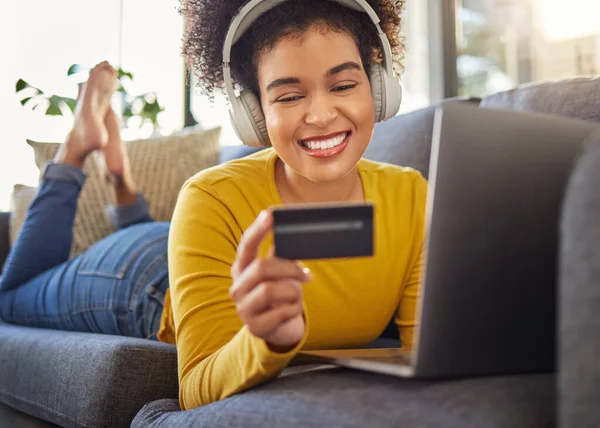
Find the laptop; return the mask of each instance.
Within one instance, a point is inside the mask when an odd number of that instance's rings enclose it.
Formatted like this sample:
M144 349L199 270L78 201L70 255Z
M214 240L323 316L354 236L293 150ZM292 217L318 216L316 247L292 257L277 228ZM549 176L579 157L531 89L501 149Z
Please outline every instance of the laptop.
M555 371L555 349L558 231L563 195L575 161L587 137L600 128L599 124L553 116L476 107L466 104L455 103L439 108L435 113L426 219L427 251L423 286L418 312L419 324L415 349L352 349L301 352L295 362L331 364L403 377L442 378Z

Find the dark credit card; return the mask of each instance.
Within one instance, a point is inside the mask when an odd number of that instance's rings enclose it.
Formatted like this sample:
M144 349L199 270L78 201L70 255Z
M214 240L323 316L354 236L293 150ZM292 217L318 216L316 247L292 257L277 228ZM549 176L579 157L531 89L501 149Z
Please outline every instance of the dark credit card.
M325 259L332 258L364 257L373 255L373 205L368 203L354 204L349 203L330 205L294 205L273 208L275 256L293 260Z

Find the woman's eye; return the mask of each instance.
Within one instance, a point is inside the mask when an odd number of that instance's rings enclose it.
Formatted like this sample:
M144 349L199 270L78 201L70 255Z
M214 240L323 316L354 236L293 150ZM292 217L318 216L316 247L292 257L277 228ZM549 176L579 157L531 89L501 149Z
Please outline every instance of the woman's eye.
M341 92L349 90L354 88L358 85L356 84L350 84L346 85L343 85L333 88L333 91L337 92Z
M301 96L291 96L293 97L288 97L280 99L279 99L275 102L280 103L290 103L298 100L302 98Z

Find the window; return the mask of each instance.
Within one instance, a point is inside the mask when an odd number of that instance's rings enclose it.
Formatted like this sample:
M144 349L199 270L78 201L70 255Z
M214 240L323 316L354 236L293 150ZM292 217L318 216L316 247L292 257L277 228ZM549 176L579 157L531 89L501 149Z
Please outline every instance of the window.
M457 66L459 78L459 94L481 96L512 88L521 83L583 75L598 74L600 70L600 25L597 20L600 13L600 3L587 0L457 0Z
M78 63L88 68L105 59L134 74L131 93L156 92L159 102L166 110L159 116L160 132L166 134L183 127L184 89L184 66L180 51L183 22L176 9L177 0L105 0L101 2L89 0L30 0L26 2L7 0L0 5L0 38L3 42L2 63L7 65L0 75L0 112L3 118L3 136L0 140L0 210L8 210L13 184L18 183L36 186L38 177L31 150L24 140L51 141L63 141L72 123L72 117L46 116L40 111L30 111L22 107L14 93L16 81L21 78L46 92L73 97L77 94L77 76L66 77L66 71L71 64ZM122 138L127 139L149 136L149 129L124 129Z
M428 106L433 99L430 92L431 82L429 55L431 42L428 5L427 1L408 1L403 19L403 33L407 49L404 62L405 69L401 79L403 90L403 98L400 113L411 111Z

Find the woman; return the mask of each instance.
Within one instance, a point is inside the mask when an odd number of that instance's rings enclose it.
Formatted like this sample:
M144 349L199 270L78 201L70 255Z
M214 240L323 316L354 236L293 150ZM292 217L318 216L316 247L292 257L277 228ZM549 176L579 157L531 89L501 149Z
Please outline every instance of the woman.
M377 338L395 312L403 346L413 346L414 315L420 274L426 183L418 171L361 160L374 131L375 104L368 74L382 53L375 26L367 14L334 1L314 0L288 0L262 14L232 47L230 66L234 81L243 89L255 95L262 111L267 135L272 147L249 157L200 173L188 181L181 191L171 225L169 244L170 291L165 307L169 307L168 330L175 331L178 349L181 407L189 409L224 398L278 375L300 349L359 347ZM371 200L375 206L375 257L313 261L303 264L273 257L269 207L282 204ZM184 47L189 66L194 66L203 89L209 94L224 83L223 46L232 18L249 1L187 0L183 11L189 25ZM397 54L401 53L399 29L402 1L374 0L370 2Z
M69 170L69 187L62 175L51 165L7 264L1 285L3 316L7 321L58 328L152 337L178 345L180 405L187 410L233 395L278 375L300 349L359 347L378 337L394 314L404 346L413 346L414 315L420 276L426 182L416 171L361 159L374 131L375 107L368 72L379 60L380 46L375 28L366 14L329 0L289 0L262 14L232 48L231 67L235 83L258 98L265 122L266 139L273 147L256 154L200 173L188 181L181 191L171 225L168 245L169 289L167 293L164 244L167 226L154 223L131 225L141 218L142 195L114 208L116 220L130 210L135 212L121 230L90 248L85 254L67 263L57 257L44 263L32 262L27 252L55 221L46 218L56 203L74 207L61 213L61 221L72 224L76 194L82 181L76 170ZM341 201L369 201L375 204L375 253L374 257L300 262L273 257L270 209L273 205ZM186 0L182 11L189 26L183 46L189 65L199 73L201 89L210 94L223 84L223 45L230 22L247 0ZM404 1L370 0L397 55L401 53L399 17ZM109 132L108 144L83 144L86 152L100 148L107 152L114 135ZM50 307L37 301L56 299L55 319L42 313ZM44 238L44 242L59 241L67 248L68 227L63 226L61 238ZM92 303L93 293L103 293ZM117 164L126 164L122 153ZM90 279L103 286L90 286ZM130 250L119 248L125 241ZM111 156L106 161L110 172Z
M136 190L131 174L126 154L119 135L119 122L110 106L110 99L116 87L117 73L106 61L93 68L77 104L74 126L52 162L45 168L38 193L32 202L20 232L9 254L0 279L0 316L7 322L45 328L112 334L156 339L162 313L164 294L168 286L167 253L168 223L152 222L145 199ZM107 210L118 231L99 242L72 260L68 260L72 238L72 232L78 197L86 177L82 170L85 159L95 151L102 152L99 158L105 165L106 171L111 180L116 203Z

